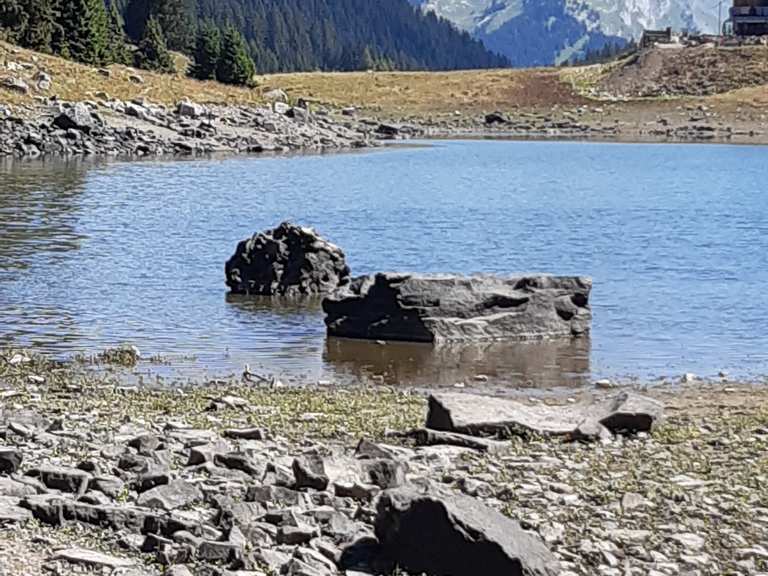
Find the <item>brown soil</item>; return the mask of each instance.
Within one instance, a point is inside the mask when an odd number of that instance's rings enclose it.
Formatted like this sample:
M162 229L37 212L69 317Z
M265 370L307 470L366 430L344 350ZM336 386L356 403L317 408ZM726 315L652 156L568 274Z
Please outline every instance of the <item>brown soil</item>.
M610 72L597 84L597 91L612 95L626 97L690 96L705 96L727 92L737 89L765 84L768 79L768 47L762 46L738 47L705 46L678 48L655 48L643 51L632 56Z

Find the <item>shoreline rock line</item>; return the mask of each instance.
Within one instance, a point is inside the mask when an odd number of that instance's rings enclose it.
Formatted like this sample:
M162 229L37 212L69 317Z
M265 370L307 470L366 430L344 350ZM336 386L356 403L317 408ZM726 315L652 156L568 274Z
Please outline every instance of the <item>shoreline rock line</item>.
M184 100L174 107L157 104L142 97L128 102L105 97L97 101L67 102L51 99L44 105L37 105L22 114L0 105L0 157L105 156L128 157L207 155L217 153L241 153L252 154L351 149L375 146L378 138L373 125L343 123L323 114L314 114L305 109L286 106L286 111L278 111L271 107L232 105L200 105Z

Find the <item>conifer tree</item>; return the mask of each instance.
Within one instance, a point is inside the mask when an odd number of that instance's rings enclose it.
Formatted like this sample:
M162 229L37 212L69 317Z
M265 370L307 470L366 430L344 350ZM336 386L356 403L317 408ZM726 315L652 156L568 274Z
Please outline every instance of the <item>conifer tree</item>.
M197 34L195 54L194 58L195 62L192 71L192 76L201 80L211 80L216 79L217 71L222 49L222 42L221 33L217 26L211 21L205 21L200 26Z
M103 0L66 0L61 3L59 22L62 31L57 40L57 51L68 57L85 63L97 65L103 62L106 53L107 41L107 14Z
M43 52L50 52L52 49L52 43L57 26L56 19L56 12L53 0L23 0L23 8L26 14L26 24L23 31L17 40L24 46L31 49Z
M372 54L370 47L366 45L363 50L361 57L361 66L362 70L376 70L376 63Z
M12 42L17 42L19 37L23 32L26 26L27 20L27 14L19 0L0 0L0 38Z
M151 15L157 19L164 32L168 49L181 52L190 53L194 45L196 30L194 15L194 5L190 4L189 0L154 0L151 9Z
M219 81L227 84L244 85L250 84L255 73L255 66L251 58L248 53L248 49L243 37L240 32L230 25L224 32L222 39L222 49L217 71L217 77Z
M139 44L136 54L136 65L141 68L149 70L171 73L175 72L175 67L166 43L162 28L156 18L150 17L146 24L143 36Z
M132 64L132 56L126 42L126 36L124 30L124 23L116 2L113 0L110 4L108 13L107 42L107 51L106 60L110 63L115 63L128 65Z

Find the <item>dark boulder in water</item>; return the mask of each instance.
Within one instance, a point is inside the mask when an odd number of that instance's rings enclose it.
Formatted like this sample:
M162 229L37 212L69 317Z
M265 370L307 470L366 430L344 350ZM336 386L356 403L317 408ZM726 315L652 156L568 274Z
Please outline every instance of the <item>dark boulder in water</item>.
M235 253L225 265L226 282L231 291L236 294L297 296L329 293L349 280L350 273L343 251L311 229L286 222L272 230L256 234L252 237L239 243Z

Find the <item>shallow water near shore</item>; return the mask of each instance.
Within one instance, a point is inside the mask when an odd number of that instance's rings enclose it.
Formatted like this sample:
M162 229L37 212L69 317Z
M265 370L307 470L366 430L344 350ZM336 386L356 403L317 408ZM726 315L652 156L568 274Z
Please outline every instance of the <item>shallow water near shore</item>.
M67 161L0 163L0 339L60 355L91 354L124 343L137 345L145 356L160 355L170 363L155 369L176 380L240 373L246 363L254 372L274 374L286 381L346 381L363 378L377 382L422 386L484 383L536 387L579 384L598 377L676 377L686 371L712 377L722 370L739 379L768 374L768 290L768 205L764 191L768 172L764 147L487 141L437 141L431 147L406 147L361 154L116 163ZM593 330L591 340L433 348L424 345L367 343L326 338L318 302L290 303L226 296L222 267L239 240L287 219L312 226L345 249L354 274L386 270L434 272L583 274L593 276Z

